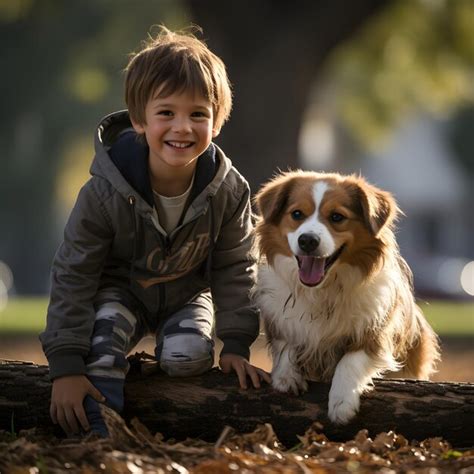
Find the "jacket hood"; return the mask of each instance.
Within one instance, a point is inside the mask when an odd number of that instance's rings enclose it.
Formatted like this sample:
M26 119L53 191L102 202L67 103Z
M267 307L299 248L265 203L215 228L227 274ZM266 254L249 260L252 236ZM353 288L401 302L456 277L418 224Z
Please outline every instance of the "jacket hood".
M91 174L106 179L126 199L133 195L136 200L136 210L141 214L149 214L154 202L148 168L148 146L137 139L137 135L133 128L127 110L111 113L101 120L95 135L95 156L90 169ZM233 165L217 145L212 142L208 148L198 159L193 187L191 192L189 212L196 213L202 212L207 205L209 197L215 195Z

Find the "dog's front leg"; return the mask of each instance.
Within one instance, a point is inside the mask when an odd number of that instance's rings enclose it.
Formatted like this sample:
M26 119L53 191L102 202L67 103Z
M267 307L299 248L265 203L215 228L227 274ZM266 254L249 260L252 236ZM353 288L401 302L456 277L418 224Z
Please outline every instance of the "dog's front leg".
M328 411L328 415L331 421L341 424L345 424L357 414L360 404L360 396L368 387L372 378L377 372L374 361L362 350L345 354L336 367L329 394Z
M295 359L295 354L293 349L285 341L279 340L273 340L271 344L273 362L272 377L272 386L277 390L281 392L292 392L297 395L300 393L307 391L308 386L306 381L299 370L294 363Z

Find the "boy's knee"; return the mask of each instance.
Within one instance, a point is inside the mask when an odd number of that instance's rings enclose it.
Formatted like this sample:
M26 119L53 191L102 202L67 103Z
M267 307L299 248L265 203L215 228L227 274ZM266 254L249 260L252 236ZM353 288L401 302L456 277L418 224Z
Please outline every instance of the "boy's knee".
M91 349L86 359L87 373L99 376L108 376L116 378L124 378L129 366L126 357L128 351L131 347L131 341L135 334L136 328L136 319L132 312L126 307L120 303L112 301L102 304L97 310L96 317L91 342Z
M168 375L176 377L182 377L199 375L207 371L212 367L214 358L213 349L213 342L199 334L178 334L165 337L160 357L160 366Z
M201 375L207 371L212 367L213 363L212 357L209 354L200 360L192 360L188 361L184 360L160 360L160 368L171 377L185 377Z

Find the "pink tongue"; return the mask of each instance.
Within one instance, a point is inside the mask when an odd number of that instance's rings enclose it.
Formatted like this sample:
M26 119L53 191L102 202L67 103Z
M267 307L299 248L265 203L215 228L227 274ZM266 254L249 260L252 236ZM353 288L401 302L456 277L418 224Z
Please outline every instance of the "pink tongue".
M309 286L314 286L321 282L324 276L324 272L325 258L317 258L310 256L299 256L300 265L299 272L299 276L302 283Z

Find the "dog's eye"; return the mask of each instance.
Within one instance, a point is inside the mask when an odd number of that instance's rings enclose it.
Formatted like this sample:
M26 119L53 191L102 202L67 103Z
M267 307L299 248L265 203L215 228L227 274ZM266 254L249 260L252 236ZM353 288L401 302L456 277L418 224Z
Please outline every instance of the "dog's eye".
M291 216L293 219L294 220L299 221L304 219L305 217L302 211L298 210L295 210L291 212Z
M336 223L342 222L342 221L346 219L342 214L338 213L335 212L330 215L330 218L331 222Z

